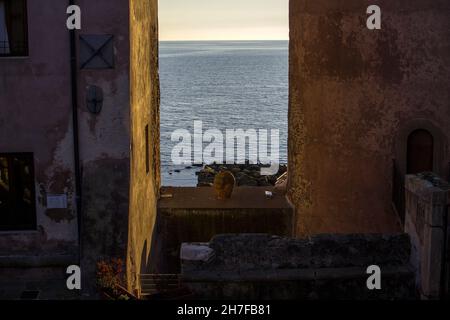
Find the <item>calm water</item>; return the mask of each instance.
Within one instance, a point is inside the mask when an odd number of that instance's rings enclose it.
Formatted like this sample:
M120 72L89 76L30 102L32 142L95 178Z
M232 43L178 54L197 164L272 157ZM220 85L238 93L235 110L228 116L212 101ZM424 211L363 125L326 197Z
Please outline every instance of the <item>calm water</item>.
M249 42L160 42L161 115L161 156L162 184L168 186L196 186L195 169L187 169L173 166L171 162L172 148L178 143L170 141L172 132L177 129L185 129L193 134L194 119L203 121L203 130L216 128L225 133L225 129L280 129L280 161L286 163L287 147L288 74L288 41L253 41ZM178 168L182 172L175 172Z

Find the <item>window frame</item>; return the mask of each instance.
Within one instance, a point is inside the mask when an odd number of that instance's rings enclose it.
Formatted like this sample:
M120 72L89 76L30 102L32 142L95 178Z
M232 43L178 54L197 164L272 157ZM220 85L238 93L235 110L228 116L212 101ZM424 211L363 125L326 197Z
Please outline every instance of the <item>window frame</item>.
M19 51L12 51L11 48L11 40L10 43L10 53L6 54L7 53L0 53L0 58L16 57L20 58L21 57L28 57L29 55L29 40L28 19L28 0L23 0L23 25L25 44L24 42L23 50ZM7 8L6 3L10 2L15 0L4 0L5 6L5 20L7 27L8 25L8 18L6 8Z

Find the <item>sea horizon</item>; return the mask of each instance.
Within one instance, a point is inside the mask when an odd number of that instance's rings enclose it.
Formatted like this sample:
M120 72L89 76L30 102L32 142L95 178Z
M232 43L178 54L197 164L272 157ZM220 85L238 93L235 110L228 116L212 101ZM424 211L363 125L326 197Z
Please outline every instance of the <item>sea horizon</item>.
M259 39L254 39L242 40L244 39L236 40L220 40L222 39L216 40L210 39L204 40L206 39L203 39L199 40L159 40L159 42L289 42L289 39L264 39L258 40Z
M193 133L194 121L203 121L203 130L217 129L223 132L227 129L255 129L280 130L280 163L287 163L287 121L288 99L288 40L213 40L191 41L184 40L180 41L160 41L161 120L161 167L162 185L167 186L197 186L196 172L200 168L189 165L174 165L170 155L176 143L171 141L171 135L175 130L183 129ZM250 150L250 154L255 154L258 150Z

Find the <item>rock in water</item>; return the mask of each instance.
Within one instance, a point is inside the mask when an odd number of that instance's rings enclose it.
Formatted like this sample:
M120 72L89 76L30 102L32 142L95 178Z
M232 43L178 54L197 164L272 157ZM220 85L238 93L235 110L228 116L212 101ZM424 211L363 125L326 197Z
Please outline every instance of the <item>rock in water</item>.
M221 200L230 199L235 185L235 178L233 174L229 171L222 171L216 175L214 181L214 189L217 199Z

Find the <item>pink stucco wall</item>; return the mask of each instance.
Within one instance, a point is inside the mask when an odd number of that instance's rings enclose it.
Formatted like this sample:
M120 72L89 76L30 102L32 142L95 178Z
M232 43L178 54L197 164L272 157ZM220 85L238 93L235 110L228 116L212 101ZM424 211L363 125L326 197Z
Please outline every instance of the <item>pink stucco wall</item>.
M64 1L52 0L29 0L28 5L29 57L0 58L0 152L34 152L37 206L37 232L0 233L0 253L26 254L35 248L45 252L57 253L61 250L65 253L70 253L77 241L77 224L74 203L73 160L70 87L69 40L68 32L65 27L66 17L65 13L66 5ZM46 193L69 193L69 210L53 218L47 214L44 198Z
M37 231L0 233L0 255L17 255L28 256L61 254L76 256L78 239L74 179L74 156L71 99L69 32L66 27L68 1L54 0L28 0L29 57L0 58L0 152L34 152L37 205ZM129 5L127 0L80 0L75 2L82 8L82 30L77 31L77 39L79 34L114 34L114 69L96 70L78 70L79 132L83 195L83 237L84 255L89 268L95 267L94 259L112 255L124 256L127 242L127 220L129 189L129 161L130 143L129 118ZM88 85L95 85L102 88L104 96L103 109L99 115L91 115L86 108L86 89ZM45 193L69 194L69 209L51 211L46 208Z

